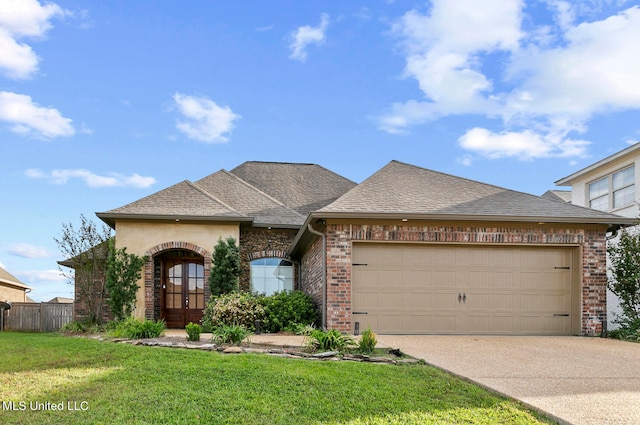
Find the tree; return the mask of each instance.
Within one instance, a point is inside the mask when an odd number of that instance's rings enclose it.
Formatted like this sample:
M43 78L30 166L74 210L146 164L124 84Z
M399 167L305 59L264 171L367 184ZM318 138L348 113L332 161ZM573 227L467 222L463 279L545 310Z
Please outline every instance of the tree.
M109 297L109 305L115 320L120 321L125 319L130 316L135 305L137 291L139 287L136 282L141 278L141 270L148 258L149 257L141 257L134 254L127 254L125 247L116 250L114 240L109 240L109 253L107 263L106 286Z
M103 316L103 310L105 294L105 279L108 251L108 242L111 237L111 230L106 226L98 227L83 215L80 215L80 225L77 229L72 223L62 224L62 234L60 238L54 238L62 255L67 259L58 263L62 266L68 267L73 270L70 272L60 267L61 273L68 279L70 284L75 285L75 296L79 308L76 314L82 316L92 324L101 323Z
M216 296L232 292L238 288L238 279L241 274L239 249L233 237L229 237L224 241L221 237L214 248L213 258L213 264L209 278L209 282L212 296Z
M631 323L640 319L640 233L633 234L628 231L620 231L620 240L616 243L610 243L607 249L609 256L610 264L609 269L611 273L608 282L608 288L619 297L622 310L622 317L616 320L621 323Z

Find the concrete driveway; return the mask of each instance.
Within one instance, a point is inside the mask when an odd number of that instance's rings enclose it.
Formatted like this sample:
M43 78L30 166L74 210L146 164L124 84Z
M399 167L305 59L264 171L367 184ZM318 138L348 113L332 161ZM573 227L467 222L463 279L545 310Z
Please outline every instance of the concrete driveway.
M640 344L636 344L600 338L566 337L506 337L484 336L398 336L378 335L379 345L397 348L412 356L423 359L428 363L520 401L534 408L547 413L561 422L576 424L640 424Z

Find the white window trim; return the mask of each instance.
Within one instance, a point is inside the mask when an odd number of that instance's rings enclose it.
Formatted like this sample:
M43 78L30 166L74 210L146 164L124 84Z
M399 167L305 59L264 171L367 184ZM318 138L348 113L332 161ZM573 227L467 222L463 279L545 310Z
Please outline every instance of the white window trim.
M588 182L586 185L586 206L591 208L591 202L604 196L608 197L607 201L608 201L607 209L602 211L609 212L626 208L634 204L636 200L635 187L634 188L634 196L632 201L624 205L618 206L614 208L614 193L632 186L635 186L636 174L635 167L635 163L632 163L608 174L597 178ZM613 190L613 176L630 168L635 168L633 173L634 177L631 183L627 185ZM594 183L606 178L607 180L607 192L599 196L592 198L591 195L591 190L590 186Z

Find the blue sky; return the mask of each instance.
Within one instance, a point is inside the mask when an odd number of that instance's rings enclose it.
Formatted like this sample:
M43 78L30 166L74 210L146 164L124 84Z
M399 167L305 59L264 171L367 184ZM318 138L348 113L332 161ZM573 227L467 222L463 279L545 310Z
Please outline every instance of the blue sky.
M115 208L184 180L196 180L220 169L229 170L247 160L318 163L359 183L392 159L537 195L554 188L554 181L640 140L640 7L636 1L576 0L520 0L356 1L177 1L1 0L0 7L0 187L3 203L0 213L0 265L34 289L30 296L38 301L73 294L73 290L59 274L56 261L61 258L53 238L61 236L62 223L78 223L81 213L99 223L94 213Z

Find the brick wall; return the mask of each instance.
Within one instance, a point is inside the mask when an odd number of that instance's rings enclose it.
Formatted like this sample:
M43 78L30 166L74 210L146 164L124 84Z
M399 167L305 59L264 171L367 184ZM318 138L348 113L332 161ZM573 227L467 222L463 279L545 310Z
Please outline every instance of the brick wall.
M323 261L322 248L322 239L318 237L311 246L305 253L301 261L302 270L301 275L301 280L299 289L311 296L316 306L320 309L322 308L323 294L322 289L323 269L322 265ZM318 311L320 318L322 311Z
M597 335L601 330L601 323L606 320L606 244L605 229L588 229L539 226L521 227L515 226L492 226L488 224L474 225L438 225L434 224L416 225L375 225L328 223L325 231L327 238L327 327L347 332L351 332L351 258L353 241L400 241L409 242L454 243L511 244L563 244L580 245L582 249L582 291L581 308L582 314L581 333L585 335ZM307 252L305 258L314 255Z
M239 245L240 249L241 265L242 272L239 284L240 290L250 291L250 263L252 260L269 257L278 258L290 259L287 254L287 250L293 241L297 232L296 230L280 229L275 230L271 229L241 228ZM294 288L298 288L297 275L297 267L294 263Z

